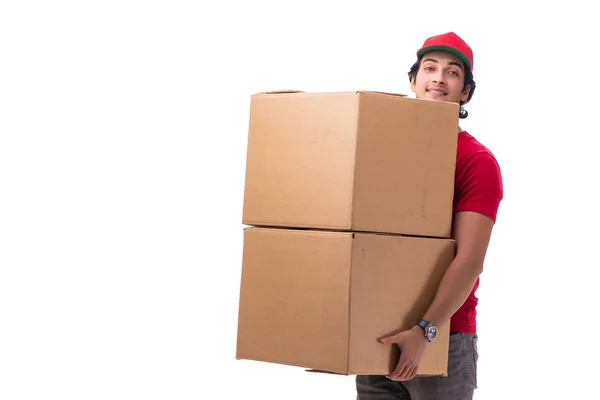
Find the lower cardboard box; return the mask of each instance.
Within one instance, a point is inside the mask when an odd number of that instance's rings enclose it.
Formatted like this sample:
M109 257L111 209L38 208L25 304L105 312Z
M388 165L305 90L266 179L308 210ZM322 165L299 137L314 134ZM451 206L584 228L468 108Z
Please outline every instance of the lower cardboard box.
M365 233L251 227L244 230L242 270L238 323L236 358L295 366L320 371L347 375L388 374L394 370L399 357L398 346L380 344L378 338L412 327L417 320L422 317L433 298L444 273L454 258L455 244L454 240ZM447 376L449 323L440 325L437 338L427 345L417 373L418 376Z

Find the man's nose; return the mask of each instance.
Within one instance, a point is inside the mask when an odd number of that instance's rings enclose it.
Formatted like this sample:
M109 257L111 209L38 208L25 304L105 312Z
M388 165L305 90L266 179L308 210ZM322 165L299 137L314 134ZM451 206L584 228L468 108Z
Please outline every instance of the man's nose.
M442 72L440 70L434 77L433 81L438 84L445 84L444 76Z

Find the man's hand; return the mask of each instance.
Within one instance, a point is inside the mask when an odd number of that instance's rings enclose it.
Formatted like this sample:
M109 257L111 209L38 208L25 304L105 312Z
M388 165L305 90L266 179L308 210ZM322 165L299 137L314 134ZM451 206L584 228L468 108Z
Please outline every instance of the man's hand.
M403 381L412 379L416 376L417 370L427 343L427 340L421 328L415 325L412 329L387 337L381 338L379 341L384 344L397 344L400 349L400 357L396 368L387 378L396 381Z

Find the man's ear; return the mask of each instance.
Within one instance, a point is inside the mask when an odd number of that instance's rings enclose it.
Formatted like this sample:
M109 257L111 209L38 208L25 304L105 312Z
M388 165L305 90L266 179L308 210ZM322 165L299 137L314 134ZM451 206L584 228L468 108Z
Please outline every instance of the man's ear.
M415 80L416 79L414 76L411 78L410 85L412 92L416 94L415 87L416 89Z
M471 90L471 85L466 85L463 89L461 99L461 101L466 101L468 97Z

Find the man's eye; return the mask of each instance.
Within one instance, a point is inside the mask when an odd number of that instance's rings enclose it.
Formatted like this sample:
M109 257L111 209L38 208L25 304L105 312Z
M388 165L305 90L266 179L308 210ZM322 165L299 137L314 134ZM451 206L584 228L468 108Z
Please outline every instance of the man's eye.
M453 74L458 76L460 74L456 71L452 70L448 72L451 74Z
M423 68L425 69L423 70L433 70L433 67L429 66L427 66Z

